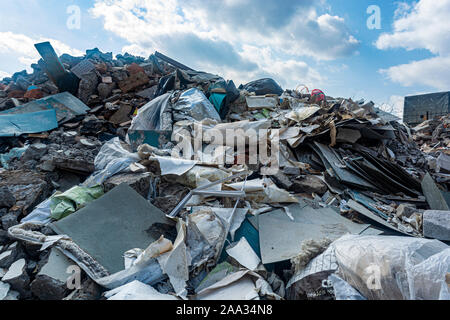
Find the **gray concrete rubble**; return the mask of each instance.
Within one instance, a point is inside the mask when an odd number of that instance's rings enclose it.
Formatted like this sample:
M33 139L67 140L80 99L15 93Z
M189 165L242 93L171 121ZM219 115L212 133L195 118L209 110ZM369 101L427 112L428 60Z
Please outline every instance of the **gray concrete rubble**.
M56 249L52 249L47 262L40 270L31 284L31 293L41 300L61 300L69 294L71 290L68 287L69 278L71 274L67 272L68 268L75 265L74 261L69 260L65 255Z
M26 259L21 259L14 262L9 268L7 273L3 276L2 281L6 283L10 284L12 289L20 293L21 298L27 298L31 296L30 287L29 289L30 279L26 270Z
M35 44L42 60L32 66L33 72L22 71L0 80L0 120L32 117L37 130L20 126L8 130L11 121L0 127L0 300L76 300L137 299L185 300L332 300L449 299L448 273L450 224L450 115L430 119L412 128L370 101L329 96L321 90L301 86L293 90L281 88L282 79L264 78L241 84L214 74L196 70L159 52L146 57L101 52L97 47L76 58L67 54L57 57L50 42ZM368 290L366 269L382 264L380 290ZM34 121L41 113L46 121Z
M434 211L430 210L425 212L423 216L423 228L424 236L430 238L446 241L450 241L450 211Z

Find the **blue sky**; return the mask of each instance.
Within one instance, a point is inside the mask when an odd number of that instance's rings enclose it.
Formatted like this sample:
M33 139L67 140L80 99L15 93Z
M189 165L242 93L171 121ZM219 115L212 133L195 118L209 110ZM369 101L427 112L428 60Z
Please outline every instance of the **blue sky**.
M160 51L195 69L219 74L239 84L262 77L272 77L284 87L294 89L299 85L306 85L311 89L320 88L330 96L372 100L380 105L386 103L393 107L395 113L401 113L404 95L450 90L450 0L389 1L345 0L123 0L16 0L3 3L0 15L0 78L27 68L39 58L33 46L34 42L50 40L59 53L82 54L88 49L96 47L115 54L127 52L147 56L156 50ZM373 4L380 8L381 28L370 30L367 26L368 15L367 8ZM77 21L77 16L67 10L76 5L80 11L79 28L68 28L67 23Z

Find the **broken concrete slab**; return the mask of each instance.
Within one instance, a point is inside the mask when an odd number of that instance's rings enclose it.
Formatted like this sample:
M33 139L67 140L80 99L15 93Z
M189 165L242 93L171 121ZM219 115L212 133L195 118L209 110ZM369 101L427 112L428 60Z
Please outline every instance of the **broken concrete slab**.
M355 130L344 128L339 128L338 131L337 138L337 142L344 143L349 143L353 144L357 142L358 140L362 138L361 132L359 130Z
M22 258L22 259L16 261L9 267L8 271L5 275L1 280L11 285L11 288L19 292L22 298L29 297L31 295L29 289L30 279L26 271L26 260Z
M429 205L432 210L437 210L450 211L449 205L447 203L442 193L437 186L433 179L428 172L422 182L422 189L427 201Z
M0 187L7 186L16 199L15 207L19 208L25 215L32 211L35 206L45 200L50 194L50 187L47 182L44 175L35 172L23 170L19 170L15 171L10 171L0 172Z
M11 227L18 224L18 220L20 215L21 215L21 211L19 210L14 210L16 211L11 211L7 214L1 217L1 223L2 227L4 230L8 230Z
M444 241L450 241L450 211L442 211L430 210L424 212L423 219L423 233L425 237L439 240Z
M15 260L15 255L11 249L0 254L0 267L3 268L9 268L11 265Z
M302 176L298 177L294 180L293 181L293 185L291 189L293 191L297 193L315 193L319 195L323 195L324 194L328 191L328 187L324 181L323 181L319 178L315 176L309 175L305 175L307 176Z
M146 231L154 224L159 223L174 226L173 222L165 217L165 214L148 202L129 186L125 184L121 184L97 200L69 216L50 225L59 234L64 234L70 236L72 240L95 259L111 273L123 270L123 253L133 248L144 248L158 239L150 236Z
M101 293L105 290L89 278L86 279L86 280L81 283L81 288L75 290L62 300L69 300L86 301L97 300L101 297Z
M332 209L328 208L315 209L303 203L286 207L293 219L289 217L285 210L278 210L258 216L259 234L262 263L267 264L289 260L300 252L302 241L311 239L319 241L325 239L335 240L347 233L356 234L360 234L370 226L366 224L357 224L341 216Z
M13 262L19 259L24 257L24 254L22 246L17 242L15 242L8 246L8 247L5 251L0 254L0 267L3 268L9 268Z
M16 203L16 199L13 193L11 192L7 186L3 186L1 187L0 188L0 208L11 208Z
M40 270L35 279L31 284L31 290L33 294L41 300L61 300L69 294L70 290L68 289L67 282L71 274L67 272L67 268L76 264L68 258L56 248L52 248L47 262Z
M38 160L45 155L48 151L48 147L46 144L40 143L37 143L30 145L23 155L21 159L23 161L34 160Z
M143 85L148 84L150 80L147 75L143 72L139 72L137 73L131 74L130 77L125 80L121 82L119 82L119 86L122 91L122 92L127 93Z

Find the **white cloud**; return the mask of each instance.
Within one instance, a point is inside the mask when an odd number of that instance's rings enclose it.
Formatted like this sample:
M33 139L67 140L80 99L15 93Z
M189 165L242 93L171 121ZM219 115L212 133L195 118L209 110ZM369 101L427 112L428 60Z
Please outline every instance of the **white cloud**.
M72 48L66 44L58 40L41 37L37 38L32 38L23 34L19 34L11 32L0 32L0 53L11 54L16 55L19 62L23 64L25 67L29 67L31 63L35 63L41 58L34 46L35 43L50 41L58 55L66 53L76 56L83 55L83 52Z
M406 64L391 67L388 69L381 70L382 73L387 75L393 81L399 83L405 86L413 86L419 84L428 86L440 90L448 90L450 87L450 56L445 57L437 57L413 62Z
M316 1L308 0L285 0L282 5L277 0L265 0L263 6L259 0L193 0L189 1L173 0L97 0L90 11L94 18L102 18L105 29L126 40L130 43L123 47L123 51L146 56L158 50L187 65L227 76L233 75L236 81L254 80L257 75L273 76L278 82L285 82L287 86L293 86L299 82L317 82L323 80L320 74L302 60L306 57L319 61L349 56L355 53L360 42L349 32L343 18L326 14L319 15L316 8L324 4L325 0Z
M405 86L424 85L439 89L448 89L450 85L450 81L448 76L450 68L450 0L421 0L412 6L401 3L396 13L396 19L393 25L393 33L383 33L378 39L375 44L378 49L384 50L398 48L403 48L407 50L425 49L435 55L434 57L405 64L391 67L380 71L385 74L393 81L401 84Z
M0 80L4 79L2 78L10 77L10 74L1 70L0 71Z

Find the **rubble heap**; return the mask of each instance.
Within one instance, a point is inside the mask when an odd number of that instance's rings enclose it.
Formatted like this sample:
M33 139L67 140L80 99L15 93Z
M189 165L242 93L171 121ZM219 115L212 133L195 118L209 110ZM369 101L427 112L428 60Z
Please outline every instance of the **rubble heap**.
M33 74L22 71L0 81L0 300L33 299L51 300L112 299L248 299L448 299L450 249L445 242L450 240L450 174L448 117L428 121L413 129L399 122L397 118L375 107L374 103L326 96L321 90L283 90L273 79L261 79L238 87L219 76L194 70L158 52L146 59L127 54L115 56L97 49L87 50L84 57L57 56L49 43L35 44L43 59L32 65ZM367 287L367 269L374 265L382 268L379 288ZM80 286L67 286L67 267L81 271Z

